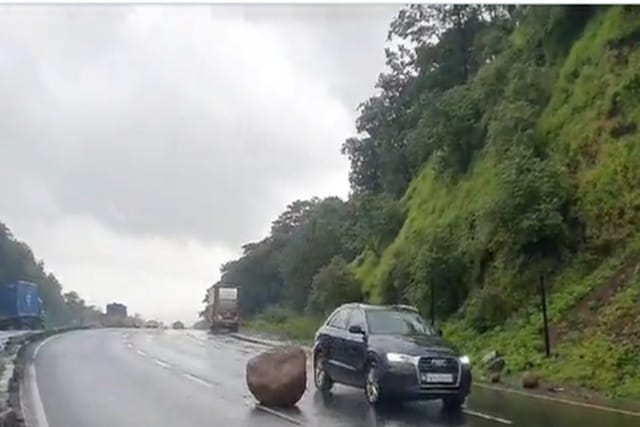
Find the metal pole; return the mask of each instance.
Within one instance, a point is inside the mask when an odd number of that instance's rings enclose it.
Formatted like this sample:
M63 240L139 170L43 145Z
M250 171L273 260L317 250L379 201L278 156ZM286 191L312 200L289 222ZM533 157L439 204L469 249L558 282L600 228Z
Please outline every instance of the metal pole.
M541 298L543 321L544 334L545 346L545 353L547 358L551 357L550 356L550 346L548 325L547 310L546 295L546 291L544 281L544 274L540 274L540 286Z

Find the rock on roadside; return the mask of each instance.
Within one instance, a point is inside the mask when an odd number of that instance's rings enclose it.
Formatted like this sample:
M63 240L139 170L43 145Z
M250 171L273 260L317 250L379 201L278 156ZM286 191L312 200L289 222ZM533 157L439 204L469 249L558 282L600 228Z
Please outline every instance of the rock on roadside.
M523 373L522 378L522 387L525 388L531 389L536 388L539 386L539 377L534 373L530 371L528 371Z
M248 361L246 368L246 379L249 390L260 403L266 406L292 406L298 402L306 390L306 355L303 348L295 346L288 346L268 350L254 357Z

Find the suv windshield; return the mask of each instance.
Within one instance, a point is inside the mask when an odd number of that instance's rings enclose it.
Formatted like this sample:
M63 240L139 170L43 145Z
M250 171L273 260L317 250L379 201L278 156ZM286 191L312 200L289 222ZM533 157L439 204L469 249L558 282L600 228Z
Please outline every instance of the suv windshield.
M370 310L366 312L368 329L370 334L397 335L435 335L435 331L423 319L419 314L410 311L402 310L390 310Z

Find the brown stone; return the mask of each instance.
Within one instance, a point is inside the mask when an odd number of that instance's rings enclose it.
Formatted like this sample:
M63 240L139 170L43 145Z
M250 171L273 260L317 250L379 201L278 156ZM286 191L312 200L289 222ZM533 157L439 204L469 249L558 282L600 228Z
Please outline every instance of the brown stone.
M294 405L300 400L306 389L306 355L304 350L299 347L290 346L277 348L263 352L249 360L246 367L246 379L249 390L260 403L266 406L289 406Z
M500 372L492 372L489 378L491 383L499 383L501 380L501 376Z
M539 386L539 377L534 373L530 371L527 371L523 373L522 378L522 387L531 389L536 388Z

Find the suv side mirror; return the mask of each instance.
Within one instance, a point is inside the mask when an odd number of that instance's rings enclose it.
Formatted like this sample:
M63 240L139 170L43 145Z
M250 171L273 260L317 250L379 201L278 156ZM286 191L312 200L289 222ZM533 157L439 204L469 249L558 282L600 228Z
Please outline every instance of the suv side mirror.
M362 327L358 325L353 325L349 327L348 332L354 334L360 334L365 335L365 333Z

